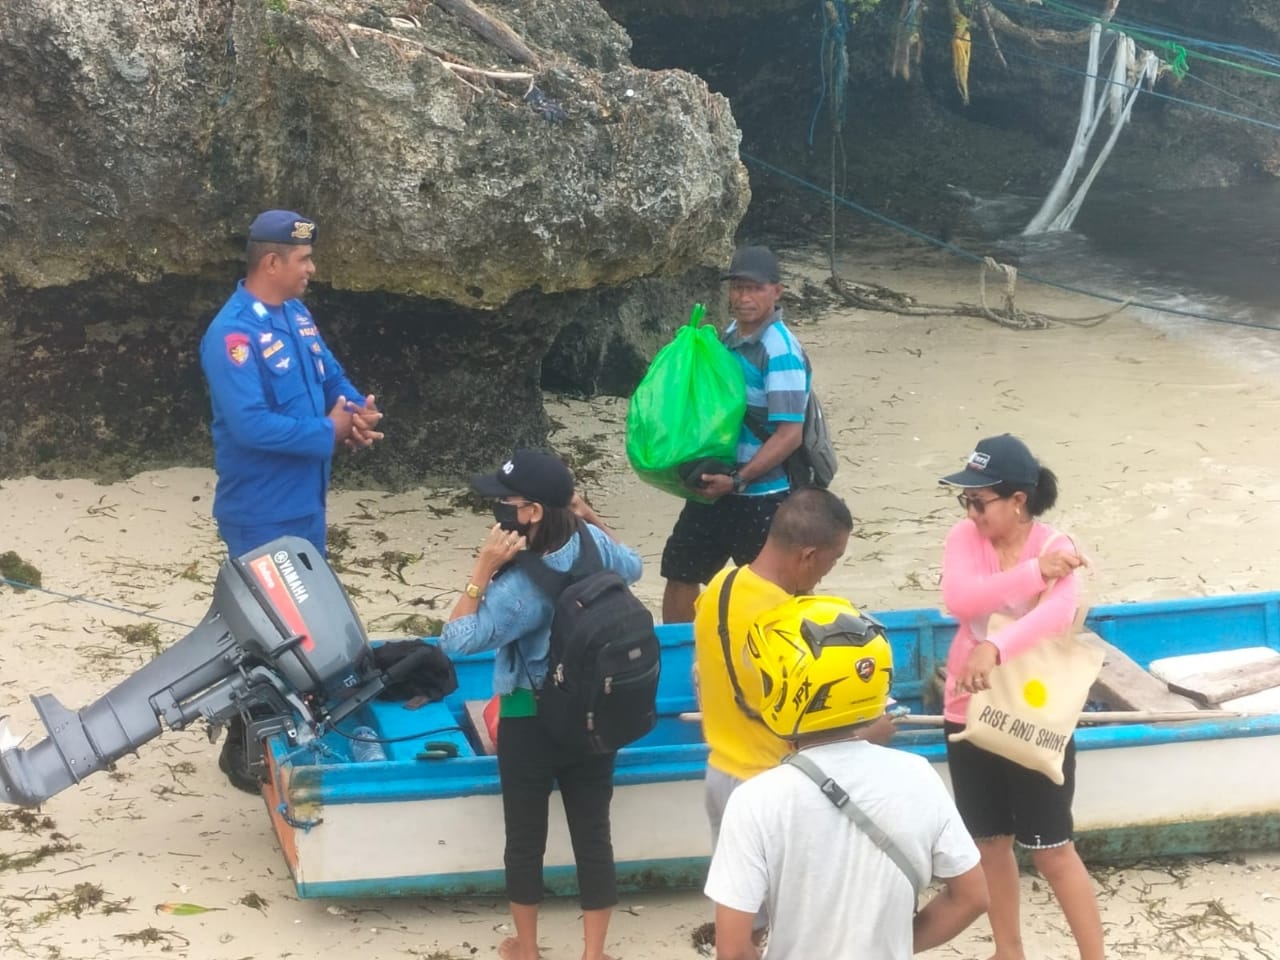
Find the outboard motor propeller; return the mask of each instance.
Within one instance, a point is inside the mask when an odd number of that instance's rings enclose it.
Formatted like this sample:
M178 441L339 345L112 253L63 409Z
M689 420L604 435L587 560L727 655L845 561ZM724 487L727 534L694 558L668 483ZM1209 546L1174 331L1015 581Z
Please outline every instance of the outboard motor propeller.
M68 710L50 693L31 698L49 737L24 750L0 717L0 802L32 807L107 766L160 734L163 725L180 730L200 717L216 725L253 710L252 728L260 738L283 730L293 743L305 743L376 695L388 681L374 668L364 629L345 591L319 550L301 537L282 537L222 565L216 580L212 605L196 629L79 713Z

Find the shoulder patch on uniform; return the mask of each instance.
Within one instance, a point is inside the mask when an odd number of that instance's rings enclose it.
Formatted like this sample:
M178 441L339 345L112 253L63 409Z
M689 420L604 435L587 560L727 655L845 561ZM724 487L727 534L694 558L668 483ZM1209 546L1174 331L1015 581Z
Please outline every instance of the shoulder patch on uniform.
M229 359L238 366L243 365L248 359L250 354L249 337L242 333L232 333L225 336L224 341Z

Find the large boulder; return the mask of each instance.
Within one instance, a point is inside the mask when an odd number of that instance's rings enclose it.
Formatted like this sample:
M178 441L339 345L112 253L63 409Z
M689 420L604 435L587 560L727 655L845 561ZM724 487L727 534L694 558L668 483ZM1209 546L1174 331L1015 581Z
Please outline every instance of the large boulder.
M482 8L525 46L493 44L440 4L403 0L375 5L335 0L8 0L0 6L0 330L0 370L14 403L0 406L0 470L66 472L110 449L122 471L202 454L205 403L194 353L200 331L237 275L245 230L256 211L273 205L298 209L319 220L319 278L312 304L358 383L379 387L404 421L439 425L415 431L415 445L369 458L375 476L439 476L490 458L504 443L536 441L546 430L538 394L540 361L565 325L584 322L600 345L628 339L610 311L623 300L659 328L671 324L670 294L725 259L750 195L727 102L687 72L638 70L628 59L629 37L591 0L492 0ZM173 420L153 445L121 431L126 404L161 410Z

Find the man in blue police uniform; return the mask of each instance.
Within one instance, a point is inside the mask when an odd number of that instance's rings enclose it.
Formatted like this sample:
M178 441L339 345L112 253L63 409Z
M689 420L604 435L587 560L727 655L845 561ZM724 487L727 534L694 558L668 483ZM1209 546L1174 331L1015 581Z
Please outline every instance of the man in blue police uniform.
M270 210L258 216L249 227L246 276L212 322L201 342L200 355L212 402L212 434L217 474L213 513L231 556L237 557L281 535L295 535L307 539L323 554L326 548L325 502L333 452L341 444L355 450L383 437L375 428L382 415L372 395L363 398L325 344L310 313L300 300L315 269L311 253L318 234L314 221L288 210ZM219 765L236 787L257 794L260 784L248 768L244 723L238 718L229 725Z
M372 395L363 398L325 344L312 317L300 300L315 269L311 253L318 234L315 222L288 210L270 210L258 216L249 227L246 276L209 326L201 344L201 361L212 399L212 434L217 474L213 513L231 555L236 557L281 535L299 535L325 551L325 501L333 452L339 444L358 449L383 436L373 430L381 416Z

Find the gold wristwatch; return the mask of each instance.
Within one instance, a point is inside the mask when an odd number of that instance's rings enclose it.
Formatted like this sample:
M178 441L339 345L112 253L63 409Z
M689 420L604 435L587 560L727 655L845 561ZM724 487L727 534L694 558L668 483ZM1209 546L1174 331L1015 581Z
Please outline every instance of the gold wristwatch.
M479 600L481 597L483 592L482 588L474 583L468 583L464 590L466 596L472 599Z

